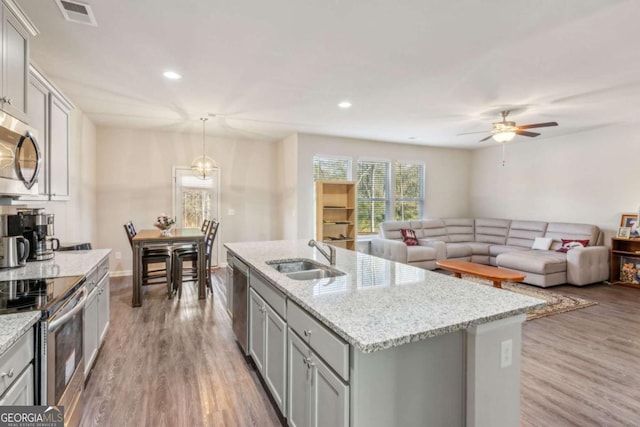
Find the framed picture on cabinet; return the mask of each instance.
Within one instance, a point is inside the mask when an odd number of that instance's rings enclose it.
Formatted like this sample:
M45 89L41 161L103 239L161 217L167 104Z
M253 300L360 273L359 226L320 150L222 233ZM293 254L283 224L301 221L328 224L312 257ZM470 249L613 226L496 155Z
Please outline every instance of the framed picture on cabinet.
M638 226L638 216L637 212L632 214L622 214L621 217L620 228L630 228L630 237L640 237L640 229Z
M618 231L617 238L625 239L629 239L631 236L631 227L620 227Z

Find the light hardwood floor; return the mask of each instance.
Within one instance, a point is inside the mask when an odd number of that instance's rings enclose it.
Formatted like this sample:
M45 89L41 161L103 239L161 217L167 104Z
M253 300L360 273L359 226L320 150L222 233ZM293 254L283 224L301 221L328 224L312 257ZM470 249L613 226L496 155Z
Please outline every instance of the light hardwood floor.
M167 299L162 286L144 288L143 308L131 308L131 277L111 280L111 323L109 332L85 389L86 406L82 426L281 426L280 421L252 367L243 359L234 341L229 319L218 298L198 302L195 287L188 283L181 301ZM598 301L598 306L525 322L523 329L523 356L521 401L522 425L539 427L588 426L640 426L640 291L616 286L595 285L581 288L569 286L555 287L555 291Z

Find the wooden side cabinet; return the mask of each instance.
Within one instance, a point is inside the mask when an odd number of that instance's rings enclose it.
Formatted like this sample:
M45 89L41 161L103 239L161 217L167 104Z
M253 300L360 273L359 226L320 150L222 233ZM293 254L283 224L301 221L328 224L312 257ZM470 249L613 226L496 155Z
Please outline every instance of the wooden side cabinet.
M355 182L349 181L316 181L316 240L325 243L352 250L355 250L356 234L356 189Z
M611 243L610 276L610 280L612 284L636 288L640 288L640 239L622 239L613 237Z

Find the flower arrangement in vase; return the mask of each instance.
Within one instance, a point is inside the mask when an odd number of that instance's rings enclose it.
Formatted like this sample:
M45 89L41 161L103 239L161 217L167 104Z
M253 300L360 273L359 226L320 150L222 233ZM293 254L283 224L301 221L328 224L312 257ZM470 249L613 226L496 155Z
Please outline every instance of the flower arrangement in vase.
M162 235L166 236L170 234L171 229L175 224L175 220L163 213L157 217L157 221L154 224L155 227L161 230Z

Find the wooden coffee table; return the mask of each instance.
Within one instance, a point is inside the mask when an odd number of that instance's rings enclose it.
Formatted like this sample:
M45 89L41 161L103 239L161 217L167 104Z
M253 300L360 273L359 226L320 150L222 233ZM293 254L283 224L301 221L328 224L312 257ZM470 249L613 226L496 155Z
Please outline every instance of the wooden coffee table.
M491 280L494 288L502 288L501 284L504 281L519 282L525 279L525 275L517 271L464 261L456 260L441 260L436 262L437 266L442 269L453 272L455 277L460 278L462 273L471 275Z

